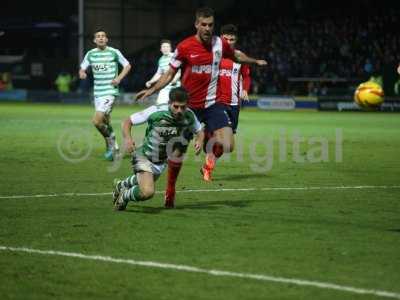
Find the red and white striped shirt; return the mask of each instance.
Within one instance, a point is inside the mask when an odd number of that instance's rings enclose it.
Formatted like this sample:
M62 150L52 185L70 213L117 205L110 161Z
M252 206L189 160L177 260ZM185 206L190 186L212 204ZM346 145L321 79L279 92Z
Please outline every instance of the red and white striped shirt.
M221 62L218 82L217 93L217 101L224 104L229 105L240 105L240 95L242 90L249 91L250 85L250 69L248 65L243 65L235 62L230 59L223 58Z
M182 85L187 91L189 95L188 107L196 109L207 108L216 102L217 94L217 86L221 59L224 57L234 58L234 51L226 41L217 36L212 36L212 41L210 45L206 45L199 41L195 36L191 36L178 44L170 63L170 66L175 69L182 68Z

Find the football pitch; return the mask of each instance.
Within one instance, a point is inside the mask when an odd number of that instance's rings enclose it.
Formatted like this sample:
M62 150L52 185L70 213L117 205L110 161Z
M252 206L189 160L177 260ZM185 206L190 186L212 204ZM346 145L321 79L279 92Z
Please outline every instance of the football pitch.
M242 110L235 152L218 162L213 182L204 184L198 172L205 156L195 157L191 146L177 183L176 209L163 209L164 174L156 184L157 193L153 199L140 203L129 203L126 212L113 211L111 195L113 179L125 177L132 173L128 157L113 163L103 160L104 143L90 122L93 112L92 106L1 103L0 111L0 299L359 299L400 299L400 115L388 113L334 113L309 111L269 112L248 109ZM141 107L116 106L113 113L113 125L120 142L120 122ZM145 125L133 130L137 142L144 136Z

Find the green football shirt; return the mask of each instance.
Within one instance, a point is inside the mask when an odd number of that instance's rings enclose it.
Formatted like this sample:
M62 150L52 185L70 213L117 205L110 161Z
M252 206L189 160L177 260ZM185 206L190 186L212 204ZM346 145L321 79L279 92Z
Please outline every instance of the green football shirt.
M104 50L97 48L95 48L87 52L80 66L80 68L86 70L90 65L91 67L94 79L94 97L100 97L114 95L114 96L119 94L118 86L114 86L111 84L112 80L118 76L118 64L120 64L124 67L128 65L129 63L119 50L108 46Z
M182 118L178 120L173 116L168 104L161 104L152 106L140 112L132 114L130 118L133 125L143 124L143 123L147 122L147 127L143 143L136 151L140 151L142 153L151 161L155 163L160 163L165 162L168 156L168 152L172 152L175 143L182 143L185 147L190 141L192 135L198 133L201 129L201 125L193 112L189 109L187 109Z

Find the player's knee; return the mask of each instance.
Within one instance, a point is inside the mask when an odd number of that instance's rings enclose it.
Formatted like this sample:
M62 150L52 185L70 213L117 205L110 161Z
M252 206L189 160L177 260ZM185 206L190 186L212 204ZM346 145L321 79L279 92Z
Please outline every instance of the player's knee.
M143 186L145 187L141 187L141 195L143 199L143 200L147 200L153 197L155 192L154 187L148 186Z
M103 123L103 121L98 118L94 117L92 120L93 125L97 127L101 127Z

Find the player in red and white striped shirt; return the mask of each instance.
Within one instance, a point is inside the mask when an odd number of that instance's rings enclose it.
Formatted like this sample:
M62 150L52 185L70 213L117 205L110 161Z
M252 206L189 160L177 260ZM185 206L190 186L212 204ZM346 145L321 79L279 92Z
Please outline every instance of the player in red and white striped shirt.
M217 85L221 60L224 57L228 57L236 61L264 66L268 63L264 60L258 60L250 57L239 51L232 49L224 39L213 35L214 21L214 13L212 9L208 8L201 8L196 11L195 27L197 31L195 35L188 38L179 43L170 64L170 68L159 80L154 86L138 93L136 97L138 100L146 98L164 87L173 79L178 69L182 70L181 81L183 86L187 91L189 95L188 107L193 110L200 122L204 123L206 131L213 132L214 140L212 151L220 156L224 152L231 152L233 148L233 136L230 119L226 110L226 106L220 103L216 103L217 93ZM165 199L167 203L172 203L175 196L175 191L174 184L182 164L169 163L168 182Z
M217 102L230 107L226 110L230 119L233 133L235 135L238 123L241 99L248 101L249 100L248 93L250 86L250 69L248 65L238 63L229 58L223 58L221 61L218 81L217 86ZM206 181L211 181L211 174L215 166L216 161L222 153L220 152L216 154L207 150L206 160L202 168L203 178ZM227 41L230 46L234 49L238 38L237 27L232 24L228 24L221 27L221 37ZM214 133L205 131L205 133L208 139L212 137Z

